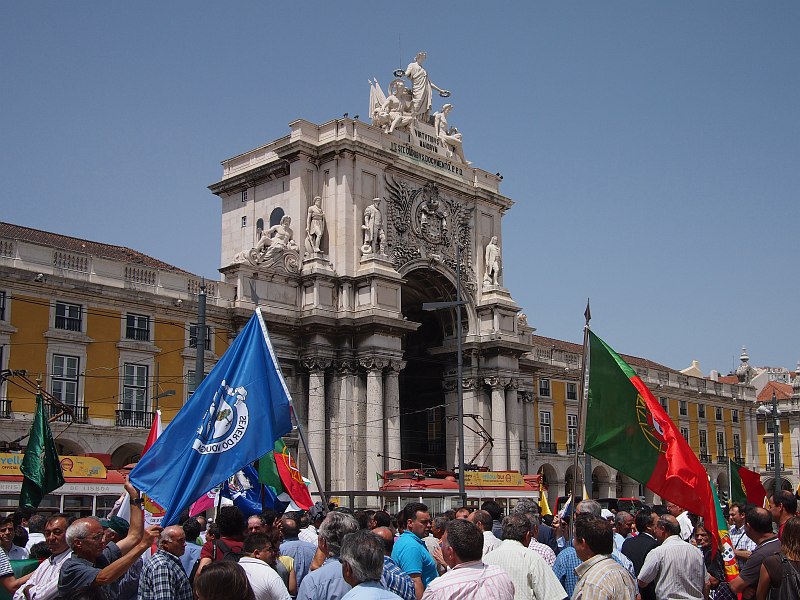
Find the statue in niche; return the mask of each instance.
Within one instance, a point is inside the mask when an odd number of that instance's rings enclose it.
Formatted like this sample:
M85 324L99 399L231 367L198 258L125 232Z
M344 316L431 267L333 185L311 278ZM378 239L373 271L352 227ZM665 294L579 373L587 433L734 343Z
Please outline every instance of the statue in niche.
M373 199L373 203L367 206L364 211L364 223L361 228L364 232L363 244L361 248L362 254L385 254L385 232L382 226L383 222L383 217L380 208L381 199L378 197Z
M499 276L501 268L501 251L497 241L497 236L493 236L485 249L485 262L484 285L488 285L499 286Z
M448 127L447 116L454 106L448 103L443 105L441 111L434 113L434 124L438 138L447 150L447 156L450 160L454 158L460 162L469 165L471 163L465 159L462 146L463 142L462 135L455 127Z
M325 217L324 212L321 207L322 201L321 196L316 196L313 203L308 209L306 227L306 251L307 255L317 254L321 252L320 247L321 239L324 233Z
M292 219L288 216L283 216L279 224L271 227L267 231L262 231L261 236L257 244L249 253L250 262L254 264L259 264L271 259L286 250L298 252L299 248L293 239L293 231L290 226Z
M426 52L420 50L415 57L415 62L410 63L404 72L395 72L396 76L404 75L411 81L412 87L412 112L420 121L427 122L432 103L432 90L436 89L441 97L450 97L450 92L435 85L430 79L425 69L422 65L427 56Z
M396 128L408 131L414 120L414 116L411 112L412 104L411 92L405 87L405 83L400 79L396 79L389 84L389 97L383 96L383 92L375 81L371 95L373 124L381 127L385 133L392 133Z

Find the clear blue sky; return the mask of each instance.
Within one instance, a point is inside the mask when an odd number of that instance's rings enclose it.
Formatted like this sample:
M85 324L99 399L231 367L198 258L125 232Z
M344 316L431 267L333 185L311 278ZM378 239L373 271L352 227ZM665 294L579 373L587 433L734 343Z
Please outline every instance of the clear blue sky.
M205 187L222 176L219 161L287 134L289 122L300 117L320 124L345 112L366 116L370 76L387 86L393 69L406 65L421 48L428 52L427 68L433 82L452 91L452 122L464 135L465 155L482 169L503 174L502 192L517 201L503 224L505 283L541 335L580 342L585 301L592 297L593 329L616 349L682 369L698 358L704 371L729 371L746 343L753 364L794 367L800 355L799 227L800 149L800 3L792 1L635 2L619 2L148 2L5 2L0 5L0 177L4 183L1 220L85 238L129 246L196 273L218 278L220 236L219 201Z

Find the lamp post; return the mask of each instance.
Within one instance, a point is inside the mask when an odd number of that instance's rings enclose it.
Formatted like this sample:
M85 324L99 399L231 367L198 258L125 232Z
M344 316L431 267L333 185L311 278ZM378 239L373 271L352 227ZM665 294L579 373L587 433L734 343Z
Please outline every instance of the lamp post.
M462 322L461 307L467 303L461 299L461 272L460 245L457 239L455 243L456 249L456 300L452 302L437 302L423 303L422 310L431 311L456 308L457 373L458 434L458 481L459 495L461 506L466 504L464 464L464 422L463 399L463 369L462 346Z
M771 410L762 405L757 410L758 413L766 416L770 416L773 420L773 425L774 471L774 494L776 494L781 490L780 479L780 472L781 466L780 461L779 442L779 421L780 411L778 410L776 392L773 390L771 402Z
M174 396L176 394L176 390L170 389L158 394L154 398L155 411L159 411L159 399L166 397Z

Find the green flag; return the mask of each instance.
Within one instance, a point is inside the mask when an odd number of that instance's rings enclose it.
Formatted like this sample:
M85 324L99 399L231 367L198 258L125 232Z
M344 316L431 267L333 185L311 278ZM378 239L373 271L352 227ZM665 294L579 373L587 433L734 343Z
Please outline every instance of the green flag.
M65 482L49 424L45 414L43 397L38 393L37 398L37 407L21 467L23 481L20 496L20 506L26 507L37 508L45 495L62 486Z

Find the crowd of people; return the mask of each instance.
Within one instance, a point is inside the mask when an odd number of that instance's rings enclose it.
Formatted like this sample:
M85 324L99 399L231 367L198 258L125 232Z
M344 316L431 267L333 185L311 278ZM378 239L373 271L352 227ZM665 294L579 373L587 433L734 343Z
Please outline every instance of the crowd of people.
M769 508L732 504L728 513L730 537L740 573L728 582L721 553L713 548L714 535L704 523L675 505L612 513L593 500L583 500L574 508L572 529L568 517L541 516L536 502L521 499L505 516L499 503L487 500L477 509L464 507L433 516L424 503L410 502L396 515L381 511L315 506L308 512L278 514L270 510L246 518L236 506L221 507L213 524L200 517L183 519L181 525L145 527L139 494L129 483L125 486L130 499L130 521L119 517L74 519L62 514L16 514L0 519L0 583L17 600L194 600L421 600L601 600L800 598L800 526L796 495L782 490L769 498ZM40 560L34 571L17 578L10 561Z

